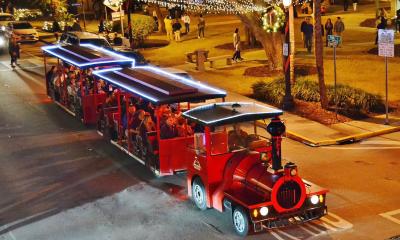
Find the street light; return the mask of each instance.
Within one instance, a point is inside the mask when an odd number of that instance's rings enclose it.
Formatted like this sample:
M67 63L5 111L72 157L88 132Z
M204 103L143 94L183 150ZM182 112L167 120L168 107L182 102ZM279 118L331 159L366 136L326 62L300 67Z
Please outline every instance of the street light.
M292 95L291 94L291 89L290 68L290 53L291 55L290 36L289 27L290 23L289 20L293 18L293 11L292 0L283 0L283 4L286 10L286 14L285 35L285 41L283 45L283 65L285 76L285 95L283 99L283 109L285 110L289 110L293 108L294 106L294 100Z

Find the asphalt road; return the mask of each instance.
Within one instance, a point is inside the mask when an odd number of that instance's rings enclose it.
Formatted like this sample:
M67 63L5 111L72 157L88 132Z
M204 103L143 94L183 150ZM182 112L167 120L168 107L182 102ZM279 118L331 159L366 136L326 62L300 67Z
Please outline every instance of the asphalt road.
M214 210L198 212L186 197L185 175L157 179L141 165L100 138L93 129L86 127L49 101L45 95L42 61L39 47L41 43L22 46L21 66L13 70L9 67L9 59L7 55L0 56L0 239L155 239L161 237L165 239L237 239L231 227L229 217ZM311 148L285 138L283 145L283 155L286 161L297 162L301 176L330 190L327 201L330 214L321 220L299 226L252 235L249 239L385 239L400 234L400 133L394 133L350 145L318 148Z

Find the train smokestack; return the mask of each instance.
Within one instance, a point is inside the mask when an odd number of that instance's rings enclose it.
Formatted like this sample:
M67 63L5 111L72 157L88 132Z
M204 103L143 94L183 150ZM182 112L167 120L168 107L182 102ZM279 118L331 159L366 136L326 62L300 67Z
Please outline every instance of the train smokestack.
M272 145L272 169L276 171L282 169L281 146L282 136L282 135L285 131L285 126L283 122L281 121L279 117L276 117L270 120L272 121L268 124L267 129L268 133L271 135L272 139L271 143Z

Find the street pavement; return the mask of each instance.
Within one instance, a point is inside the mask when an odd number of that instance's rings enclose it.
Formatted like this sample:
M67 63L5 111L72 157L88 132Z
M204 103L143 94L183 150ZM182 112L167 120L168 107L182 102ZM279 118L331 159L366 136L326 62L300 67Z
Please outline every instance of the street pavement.
M214 210L198 211L186 196L185 175L161 178L156 178L144 167L102 139L93 129L86 127L49 101L45 93L39 46L43 43L22 46L22 66L13 70L9 67L8 55L0 56L0 195L0 239L97 239L213 239L238 239L231 226L229 217ZM298 226L251 235L250 239L385 239L400 234L400 164L398 158L400 151L400 133L392 133L349 145L312 148L286 138L283 142L283 156L285 161L297 162L301 176L330 190L327 200L330 214L319 221Z

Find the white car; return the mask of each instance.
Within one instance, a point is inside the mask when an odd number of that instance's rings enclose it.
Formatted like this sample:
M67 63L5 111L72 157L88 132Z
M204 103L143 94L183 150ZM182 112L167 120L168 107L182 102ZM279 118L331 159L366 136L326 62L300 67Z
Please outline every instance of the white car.
M0 13L0 31L6 31L7 29L8 22L9 23L15 21L15 20L14 16L8 13Z
M8 23L8 27L10 32L14 34L17 38L18 43L19 42L35 42L39 40L39 35L36 29L28 22L23 21L19 21L17 22L12 22Z

